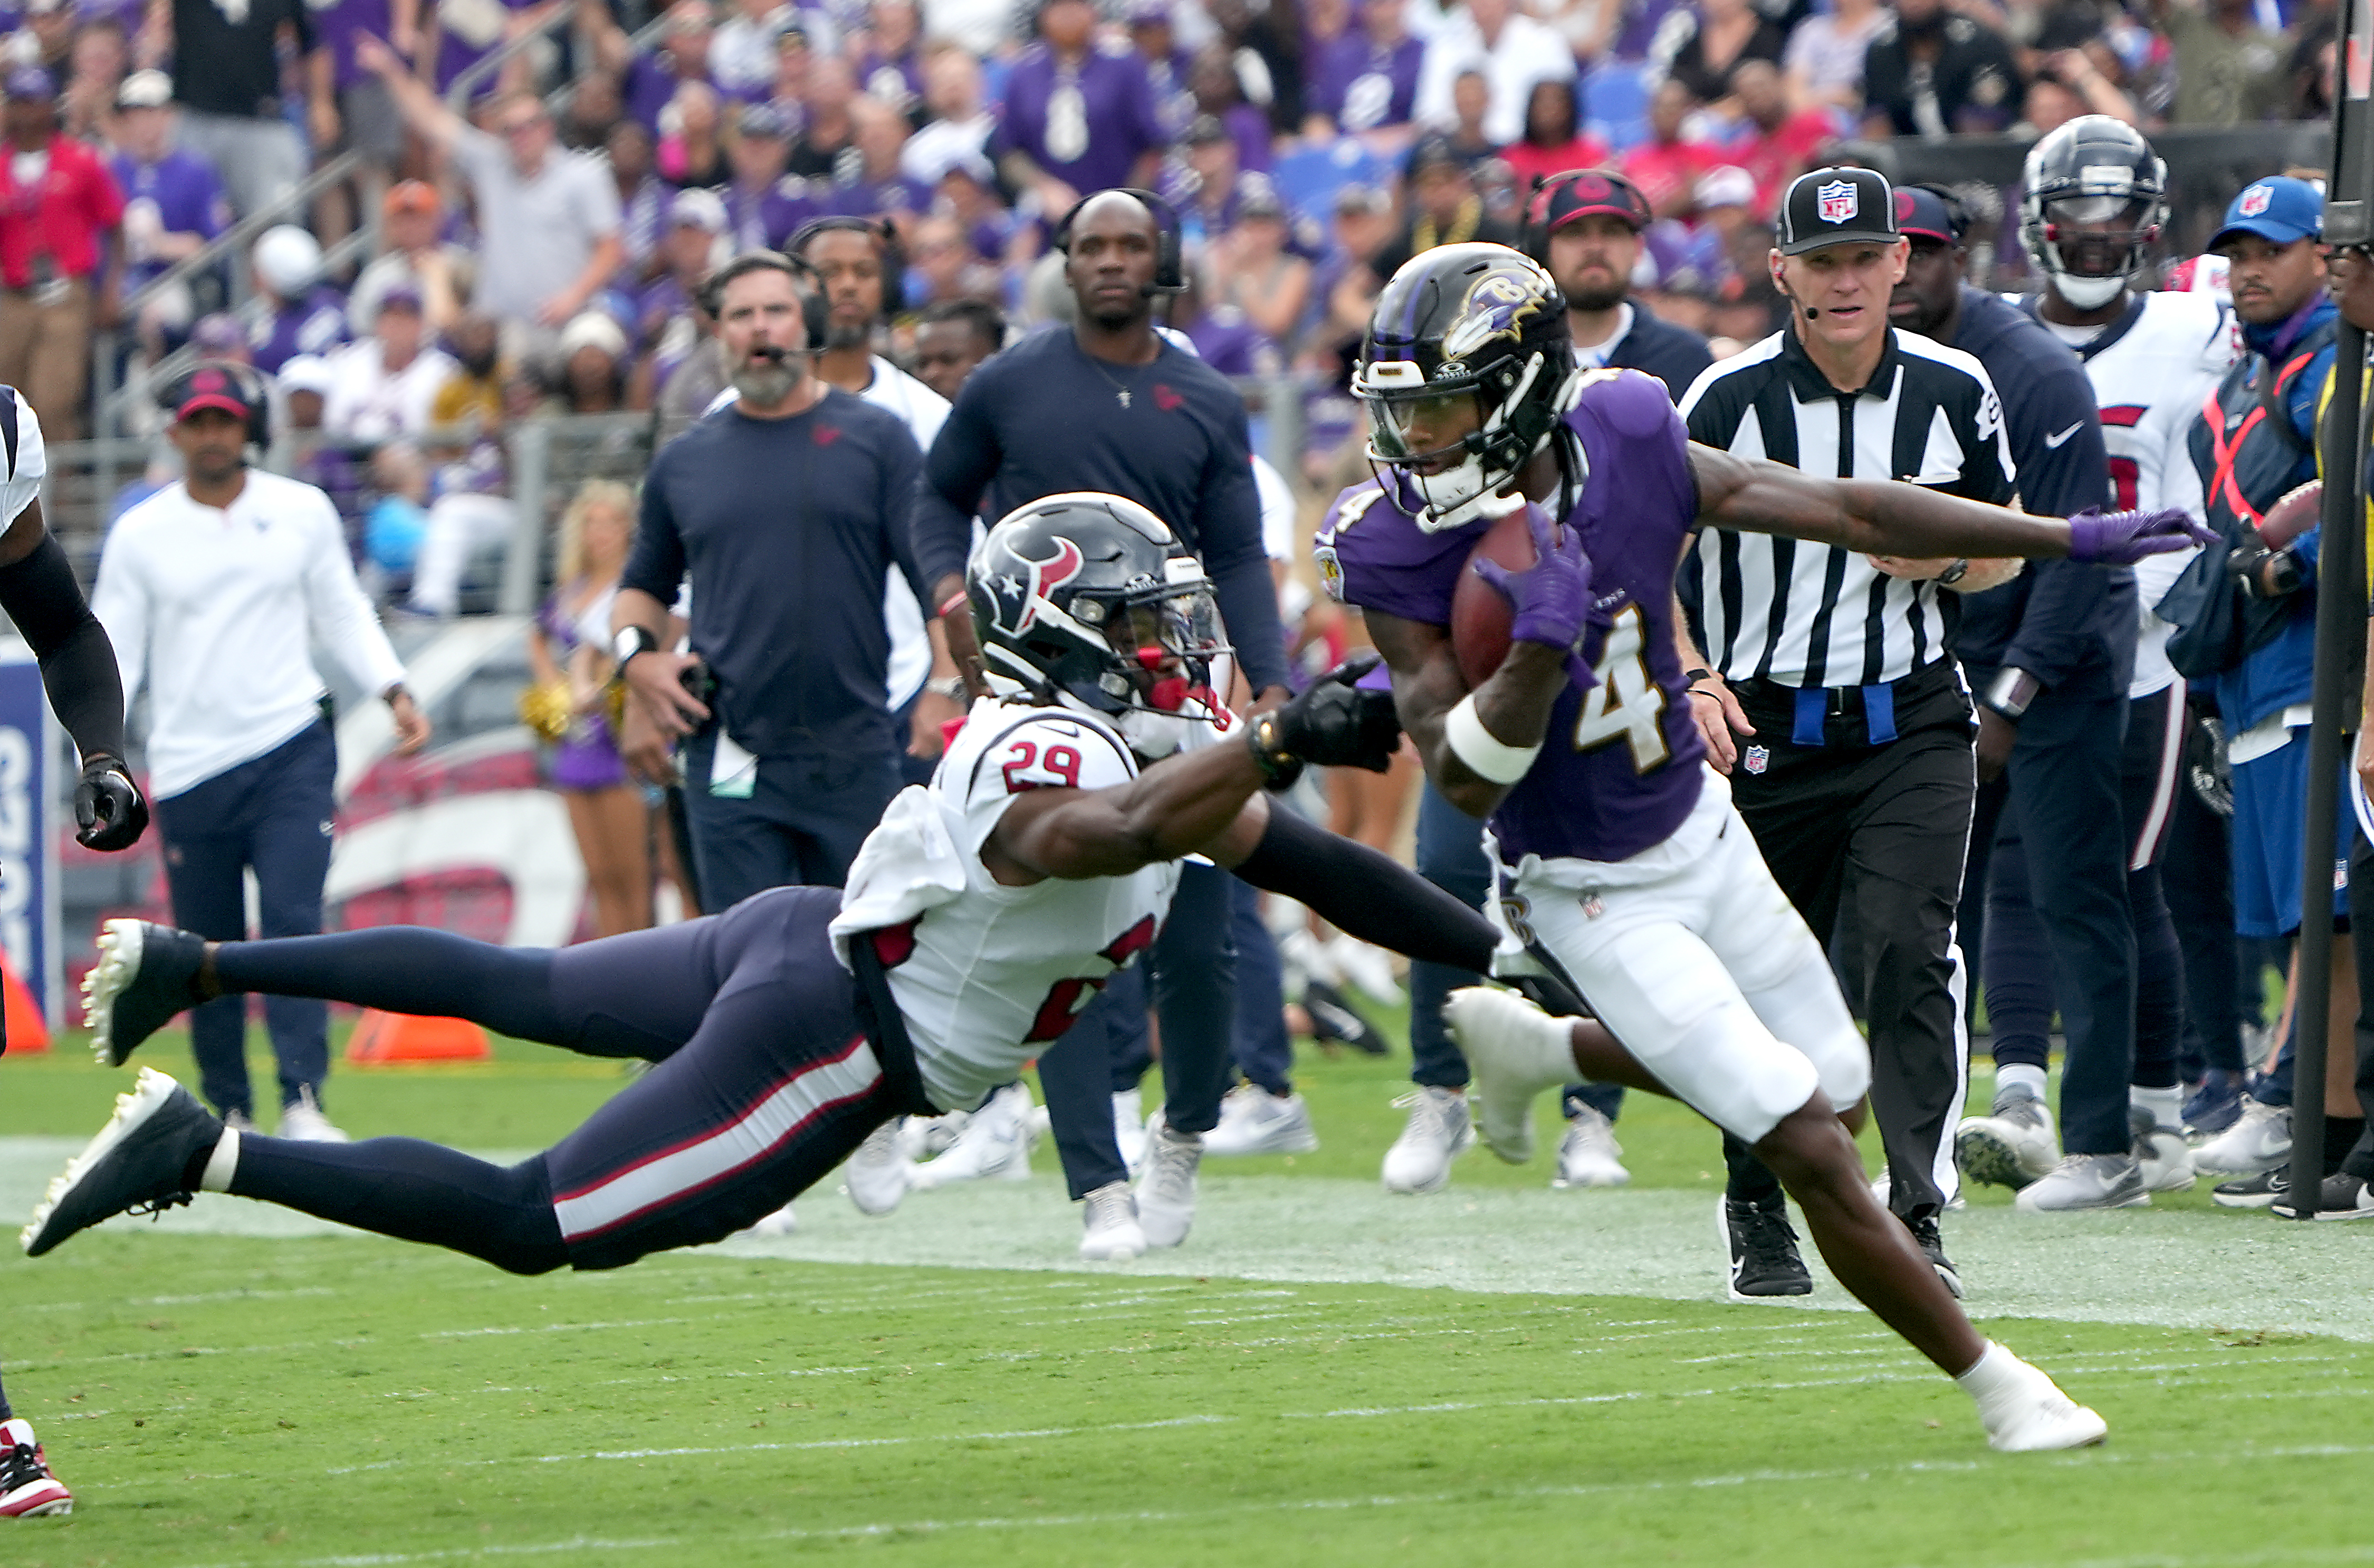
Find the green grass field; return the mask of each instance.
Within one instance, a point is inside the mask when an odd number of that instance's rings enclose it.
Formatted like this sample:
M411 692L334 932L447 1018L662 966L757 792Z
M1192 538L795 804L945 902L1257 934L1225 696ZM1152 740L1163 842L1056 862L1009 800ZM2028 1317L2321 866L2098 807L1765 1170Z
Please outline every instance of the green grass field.
M856 1556L885 1563L1183 1564L1394 1563L2180 1565L2333 1563L2374 1560L2362 1499L2374 1477L2374 1228L2283 1223L2209 1207L2205 1191L2130 1213L2038 1220L1982 1191L1946 1227L1983 1327L2047 1368L2112 1422L2105 1449L2017 1458L1988 1453L1967 1401L1823 1279L1804 1307L1722 1303L1711 1214L1720 1170L1713 1134L1678 1108L1634 1097L1619 1128L1637 1181L1622 1193L1552 1193L1545 1160L1518 1170L1470 1153L1447 1194L1389 1199L1374 1182L1405 1061L1304 1060L1302 1078L1326 1147L1314 1156L1207 1163L1198 1228L1179 1252L1109 1267L1077 1263L1077 1221L1042 1147L1032 1180L915 1195L895 1216L869 1221L825 1187L801 1199L799 1234L648 1260L618 1273L517 1279L469 1261L212 1197L156 1224L119 1220L38 1262L0 1255L0 1366L79 1503L72 1518L0 1525L0 1564L391 1564L549 1559L674 1568ZM616 1067L508 1043L483 1067L337 1074L330 1109L357 1136L405 1131L483 1150L536 1148L618 1087ZM15 1222L123 1086L66 1041L50 1057L0 1059L0 1212ZM142 1058L184 1075L186 1045L163 1037Z

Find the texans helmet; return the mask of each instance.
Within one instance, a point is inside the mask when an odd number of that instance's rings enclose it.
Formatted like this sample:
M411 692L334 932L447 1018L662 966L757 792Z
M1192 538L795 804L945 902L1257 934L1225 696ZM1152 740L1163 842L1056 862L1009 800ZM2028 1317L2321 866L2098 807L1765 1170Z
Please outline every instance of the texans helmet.
M2166 165L2140 132L2109 116L2095 114L2074 119L2042 137L2027 156L2021 207L2021 239L2029 257L2069 304L2088 312L2109 305L2145 263L2147 248L2160 237L2168 210Z
M977 635L993 684L1009 683L1040 702L1075 706L1102 714L1177 713L1191 696L1208 696L1214 661L1228 653L1210 583L1200 562L1154 513L1135 501L1101 492L1051 495L1015 510L992 527L971 554L966 573Z
M1548 273L1537 262L1508 246L1463 242L1426 251L1402 266L1380 293L1352 387L1369 415L1369 458L1387 493L1428 531L1448 530L1522 504L1522 497L1501 495L1529 461L1547 443L1580 391L1581 379L1569 337L1564 299ZM1474 429L1447 443L1421 451L1415 442L1440 425L1445 398L1471 397L1475 412Z

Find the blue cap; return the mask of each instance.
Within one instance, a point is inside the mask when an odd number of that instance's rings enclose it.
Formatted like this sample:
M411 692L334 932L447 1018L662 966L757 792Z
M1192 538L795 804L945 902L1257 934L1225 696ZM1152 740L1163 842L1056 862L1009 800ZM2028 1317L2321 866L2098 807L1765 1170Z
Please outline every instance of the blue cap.
M2313 185L2295 178L2275 176L2260 180L2244 188L2227 206L2221 228L2210 241L2207 249L2215 253L2237 234L2252 234L2282 246L2321 234L2322 197Z
M8 71L5 79L5 92L7 100L26 101L53 101L56 96L53 79L46 70L37 65L21 65Z

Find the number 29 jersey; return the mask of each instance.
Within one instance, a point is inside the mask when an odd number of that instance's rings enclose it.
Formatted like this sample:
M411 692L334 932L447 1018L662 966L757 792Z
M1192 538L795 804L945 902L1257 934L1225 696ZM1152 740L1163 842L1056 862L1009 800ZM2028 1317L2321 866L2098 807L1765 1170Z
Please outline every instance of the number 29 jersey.
M1698 496L1686 455L1686 433L1662 383L1635 371L1604 371L1592 375L1565 423L1588 459L1589 476L1579 502L1560 522L1577 530L1592 567L1593 599L1580 653L1598 678L1588 692L1569 684L1555 702L1543 750L1490 819L1501 863L1515 868L1524 856L1620 861L1664 841L1686 819L1702 788L1704 746L1690 709L1675 644L1674 582L1683 545L1696 520ZM1474 546L1491 527L1489 520L1428 534L1372 481L1340 493L1316 539L1321 579L1342 602L1424 624L1449 628L1454 593Z
M1127 784L1140 770L1120 733L1098 718L1075 712L985 699L976 702L927 787L909 788L893 806L853 865L839 932L860 904L899 893L901 880L922 894L904 957L894 943L876 944L887 959L888 985L907 1028L929 1098L944 1110L972 1109L1062 1034L1111 977L1152 942L1178 886L1179 863L1159 862L1121 876L1006 886L983 867L981 850L1012 803L1032 790L1052 787L1094 790Z

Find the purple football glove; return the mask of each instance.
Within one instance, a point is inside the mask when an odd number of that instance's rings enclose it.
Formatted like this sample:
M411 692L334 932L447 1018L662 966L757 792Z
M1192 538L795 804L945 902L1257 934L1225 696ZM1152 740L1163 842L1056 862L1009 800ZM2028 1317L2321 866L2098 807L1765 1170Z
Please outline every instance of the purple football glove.
M1592 603L1592 563L1582 549L1577 530L1557 528L1538 507L1527 507L1527 524L1537 554L1534 565L1514 572L1486 558L1474 561L1475 572L1512 605L1511 639L1542 644L1567 653L1567 672L1577 688L1589 690L1597 679L1577 652Z
M2093 563L2131 564L2151 555L2176 551L2215 542L2217 535L2180 509L2105 513L2095 507L2067 518L2071 532L2070 560Z

